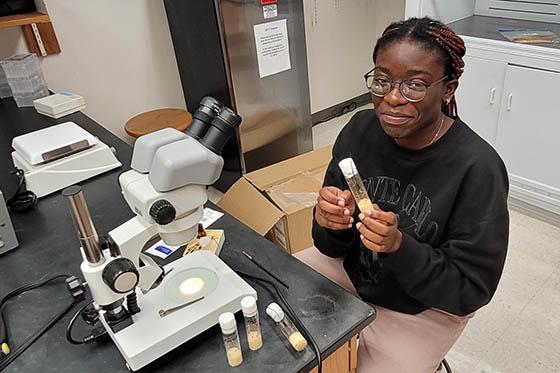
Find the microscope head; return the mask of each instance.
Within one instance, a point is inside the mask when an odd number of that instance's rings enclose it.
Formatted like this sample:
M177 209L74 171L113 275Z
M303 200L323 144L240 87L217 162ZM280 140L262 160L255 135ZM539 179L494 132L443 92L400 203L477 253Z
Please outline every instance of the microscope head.
M205 120L198 119L191 124L197 126L196 137L190 135L191 126L187 129L187 133L168 128L148 134L137 139L134 148L131 167L136 171L142 173L147 173L152 184L157 191L166 192L190 184L210 185L217 181L221 173L224 162L220 152L241 122L241 117L229 108L222 106L209 123L208 121L214 111L210 110L205 105L211 102L215 105L212 107L216 110L216 101L206 96L198 111L194 115ZM206 127L202 128L203 123Z
M169 191L190 184L197 184L210 185L217 181L222 171L224 161L221 155L221 151L241 121L241 117L227 107L223 107L213 120L203 138L199 141L189 136L185 138L162 147L155 153L149 174L150 181L159 191Z
M158 230L166 243L171 245L184 244L196 236L197 226L202 217L202 207L207 200L206 187L217 181L221 173L224 162L220 152L241 122L241 117L233 111L210 97L205 97L194 116L193 127L185 133L168 128L140 137L135 143L132 161L132 170L122 174L119 178L124 197L132 210L149 224L158 224Z

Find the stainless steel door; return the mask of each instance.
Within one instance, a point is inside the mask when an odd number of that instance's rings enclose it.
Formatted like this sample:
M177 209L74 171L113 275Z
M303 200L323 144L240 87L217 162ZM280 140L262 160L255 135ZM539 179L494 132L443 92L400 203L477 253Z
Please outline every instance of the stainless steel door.
M239 134L245 173L312 150L312 139L311 120L304 24L302 0L277 0L278 16L264 20L263 7L260 1L250 0L215 0L216 9L221 21L220 30L222 37L224 55L232 100L236 110L243 118ZM286 19L291 69L260 79L253 25Z

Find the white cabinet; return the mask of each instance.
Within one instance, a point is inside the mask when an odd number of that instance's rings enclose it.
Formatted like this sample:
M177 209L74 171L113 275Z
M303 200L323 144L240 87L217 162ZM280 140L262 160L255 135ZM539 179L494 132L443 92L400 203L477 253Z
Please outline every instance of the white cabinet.
M517 19L560 23L560 14L558 10L560 1L556 0L476 0L475 14L497 17L517 18Z
M492 145L495 146L496 135L500 110L500 106L503 88L505 73L507 65L505 62L466 56L464 59L465 63L464 73L459 81L459 85L456 96L459 117L484 139Z
M560 121L560 80L560 49L506 42L496 37L497 29L504 25L506 29L514 21L506 19L500 22L490 19L485 27L483 22L466 33L477 37L462 35L466 45L465 70L456 93L459 117L496 149L504 161L509 172L510 196L516 199L560 215ZM517 1L491 0L406 0L406 17L427 15L447 23L477 14L560 23L559 0L542 1L534 0ZM524 29L530 26L517 26Z
M457 100L459 116L476 132L488 142L494 146L504 161L509 173L511 196L523 201L555 213L560 214L560 167L557 163L560 159L560 99L556 87L560 87L560 56L542 55L521 50L503 48L495 42L476 41L472 38L468 38L467 49L469 55L465 57L465 71L459 82Z
M406 17L429 16L440 20L445 23L452 22L475 14L479 15L514 19L529 20L544 22L560 23L560 0L447 0L406 0Z
M549 210L560 213L560 101L556 90L560 85L560 73L521 66L510 65L507 67L496 141L497 149L508 169L513 192L533 203Z

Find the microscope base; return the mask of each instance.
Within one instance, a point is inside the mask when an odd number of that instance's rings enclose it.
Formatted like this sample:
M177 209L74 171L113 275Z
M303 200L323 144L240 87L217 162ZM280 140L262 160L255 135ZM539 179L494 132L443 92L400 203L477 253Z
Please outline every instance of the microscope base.
M141 368L218 323L218 316L224 312L236 312L241 309L240 300L247 295L257 297L256 291L252 288L220 259L209 251L198 251L183 257L163 267L166 273L173 269L165 278L161 285L147 294L138 293L138 302L141 312L132 316L134 324L116 333L112 332L102 317L100 318L131 370L137 370ZM159 311L175 307L198 298L203 295L203 299L161 317ZM199 284L201 279L204 285L199 292L193 294L192 284Z

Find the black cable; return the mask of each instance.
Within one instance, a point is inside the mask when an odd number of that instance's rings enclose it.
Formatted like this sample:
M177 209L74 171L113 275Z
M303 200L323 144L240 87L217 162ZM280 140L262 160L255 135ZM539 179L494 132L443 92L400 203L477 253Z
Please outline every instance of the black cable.
M61 312L54 317L44 326L24 342L24 344L20 346L0 361L0 371L6 368L14 360L47 331L57 322L77 303L74 299L72 303ZM39 280L19 287L9 293L0 300L0 342L8 341L7 329L4 322L3 309L8 300L25 292L42 286L57 279L71 277L68 275L58 275L47 279Z
M284 295L276 284L271 281L252 275L245 273L241 271L234 271L238 274L243 277L257 281L261 281L270 284L274 289L288 312L287 312L294 322L299 331L303 333L306 338L310 341L313 347L316 356L317 362L317 373L322 373L322 361L320 349L317 343L305 326L303 325L298 317L291 307Z
M313 123L312 127L319 124L323 123L355 110L358 106L356 102L352 101L347 105L341 108L336 109L332 111L331 115L323 119Z
M10 211L20 212L24 212L29 210L33 208L37 203L38 199L36 195L32 191L28 191L26 188L24 171L18 168L11 172L11 174L15 174L18 179L18 187L16 191L13 196L6 201L6 204Z
M73 325L75 321L87 307L93 303L93 299L87 303L78 310L74 315L70 321L66 329L66 339L72 344L77 344L75 345L84 344L88 341L88 337L84 338L81 340L74 340L71 334L72 332Z
M4 342L8 340L7 329L4 322L3 308L8 300L25 292L34 289L43 285L50 282L60 278L66 278L70 276L66 275L58 275L48 279L38 280L21 286L13 290L2 298L0 301L0 342Z
M53 318L42 328L32 336L22 345L12 352L4 359L0 363L0 372L4 369L23 352L40 337L47 331L67 313L77 302L73 301L64 310Z

